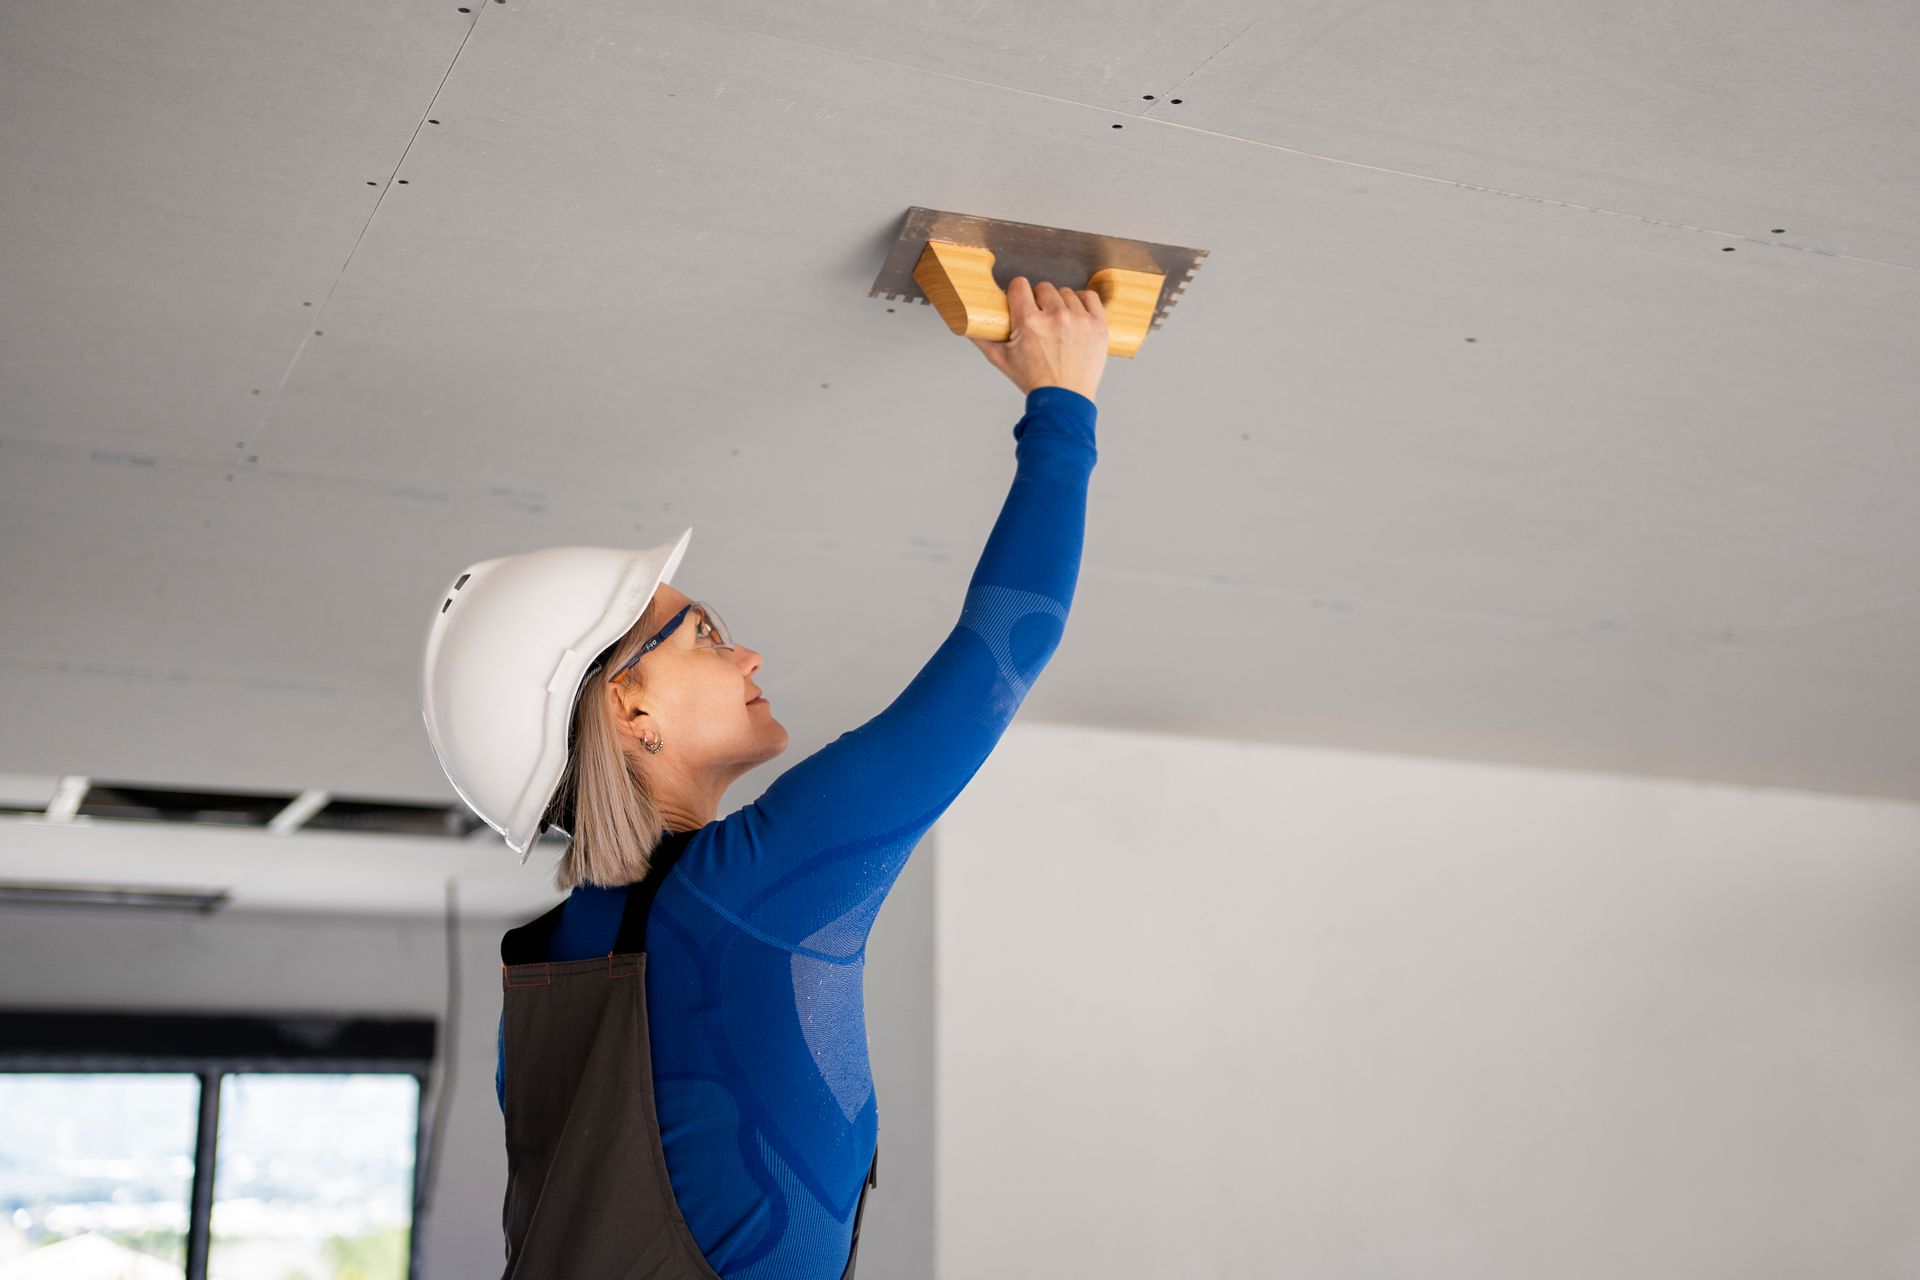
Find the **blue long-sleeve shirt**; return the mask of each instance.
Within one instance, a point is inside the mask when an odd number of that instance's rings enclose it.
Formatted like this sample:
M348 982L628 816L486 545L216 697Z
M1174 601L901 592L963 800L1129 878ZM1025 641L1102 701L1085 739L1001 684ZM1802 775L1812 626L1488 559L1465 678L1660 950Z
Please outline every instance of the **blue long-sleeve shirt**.
M671 1186L689 1228L713 1269L726 1280L839 1280L850 1247L853 1216L877 1141L877 1112L864 1018L863 965L870 926L913 849L984 763L1062 638L1081 562L1088 480L1096 461L1096 405L1078 392L1050 385L1027 393L1025 414L1014 426L1016 472L951 632L901 694L876 716L788 768L752 803L696 831L658 891L647 918L646 994L657 1110ZM554 962L587 958L611 951L628 888L581 885L567 899L549 954ZM496 1083L504 1112L504 1016Z

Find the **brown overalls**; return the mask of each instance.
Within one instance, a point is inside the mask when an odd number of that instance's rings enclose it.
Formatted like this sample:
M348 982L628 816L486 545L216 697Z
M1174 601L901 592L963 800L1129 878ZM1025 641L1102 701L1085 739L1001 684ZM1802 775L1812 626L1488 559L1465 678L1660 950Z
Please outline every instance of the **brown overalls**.
M630 886L612 953L564 963L548 961L549 943L565 904L502 935L505 1077L505 1127L509 1174L503 1213L506 1242L505 1280L722 1280L701 1253L679 1210L667 1172L655 1106L645 992L645 929L654 894L693 832L668 832L644 879ZM867 1189L877 1185L877 1146L867 1182L862 1186L843 1280L852 1280Z

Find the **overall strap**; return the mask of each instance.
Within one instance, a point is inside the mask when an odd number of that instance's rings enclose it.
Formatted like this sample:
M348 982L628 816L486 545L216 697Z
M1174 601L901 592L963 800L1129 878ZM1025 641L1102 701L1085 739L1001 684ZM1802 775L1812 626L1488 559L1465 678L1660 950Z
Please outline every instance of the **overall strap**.
M644 951L648 916L655 896L695 833L691 831L668 831L650 856L648 872L643 879L628 885L626 901L612 949L613 954L630 954Z
M689 832L667 832L651 858L648 874L642 881L629 885L626 903L612 952L625 954L644 951L647 913L654 896L694 833ZM504 932L499 950L503 963L510 966L549 962L552 938L559 926L566 904L564 900L533 920Z
M551 937L559 924L565 905L563 901L532 921L507 931L502 936L500 952L503 963L510 966L547 962L549 958Z
M853 1280L855 1273L862 1221L868 1188L877 1185L877 1143L868 1178L862 1188L857 1206L850 1244L848 1260L840 1280Z

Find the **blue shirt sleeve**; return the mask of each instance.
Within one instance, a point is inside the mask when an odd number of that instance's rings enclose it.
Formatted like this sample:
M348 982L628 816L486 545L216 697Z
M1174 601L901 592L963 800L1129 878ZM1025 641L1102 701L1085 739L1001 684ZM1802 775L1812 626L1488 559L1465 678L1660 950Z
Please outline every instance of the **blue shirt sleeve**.
M753 802L705 829L668 882L739 927L777 945L839 957L863 950L871 922L914 847L984 763L1062 639L1080 565L1089 479L1097 460L1094 401L1064 387L1045 386L1027 393L1025 413L1013 428L1017 470L970 581L957 622L927 662L886 709L788 768Z

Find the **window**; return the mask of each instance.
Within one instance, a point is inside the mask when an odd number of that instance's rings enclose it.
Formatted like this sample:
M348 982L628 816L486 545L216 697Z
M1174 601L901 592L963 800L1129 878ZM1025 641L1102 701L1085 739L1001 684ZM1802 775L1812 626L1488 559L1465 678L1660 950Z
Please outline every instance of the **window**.
M156 1257L184 1270L200 1085L196 1075L159 1072L146 1074L0 1073L0 1114L8 1118L0 1133L0 1215L7 1219L0 1248L0 1276L30 1269L14 1260L32 1250L67 1241L61 1252L32 1260L35 1270L79 1276L120 1275L106 1264L117 1259L134 1275L132 1253ZM56 1260L70 1257L73 1265L51 1266Z
M12 1274L53 1275L83 1280L166 1274L204 1280L209 1274L277 1280L406 1280L415 1273L414 1221L434 1023L420 1019L283 1018L0 1011L0 1280Z

